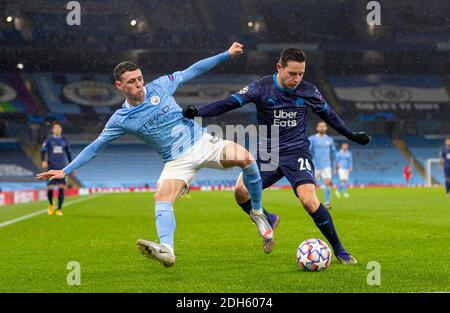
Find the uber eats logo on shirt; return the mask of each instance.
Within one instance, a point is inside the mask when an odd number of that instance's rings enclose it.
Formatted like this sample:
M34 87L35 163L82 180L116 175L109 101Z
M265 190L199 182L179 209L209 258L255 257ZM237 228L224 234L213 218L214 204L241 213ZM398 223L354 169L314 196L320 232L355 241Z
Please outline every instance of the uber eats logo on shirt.
M297 112L289 112L282 110L275 110L274 113L274 120L273 124L274 126L287 127L293 127L297 126L297 123L296 118Z

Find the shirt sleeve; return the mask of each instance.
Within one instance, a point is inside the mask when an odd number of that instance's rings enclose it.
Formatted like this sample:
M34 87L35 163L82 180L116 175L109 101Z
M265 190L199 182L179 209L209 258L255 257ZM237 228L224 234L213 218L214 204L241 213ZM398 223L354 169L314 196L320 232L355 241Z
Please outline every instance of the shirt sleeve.
M168 75L160 77L156 81L162 88L164 90L170 95L174 94L177 89L184 83L198 76L207 72L222 62L229 59L229 55L228 50L224 52L216 55L199 61L195 63L186 69L182 71L178 71Z
M230 58L228 51L224 51L224 52L208 58L199 61L195 63L188 68L182 71L181 74L184 81L188 81L198 76L207 72L219 64L226 60Z
M183 81L183 77L181 72L179 71L178 71L171 74L163 76L159 78L155 81L164 91L171 95L174 94L177 89L178 88L182 85Z
M242 106L248 103L252 102L256 102L257 97L259 88L256 82L253 82L248 85L244 87L239 91L233 94L232 93L232 97L236 99L239 103L241 107Z
M96 157L100 151L110 143L125 134L125 132L122 127L116 123L112 117L108 122L99 137L85 148L80 153L70 164L66 166L63 170L65 174L69 174L82 166L92 159Z
M46 159L46 154L48 150L48 140L46 139L42 145L41 150L41 161L45 161Z
M205 117L210 117L220 115L227 112L241 107L246 104L250 102L254 102L256 91L257 89L254 82L249 85L244 87L239 91L224 99L216 101L199 108L198 111L198 116Z

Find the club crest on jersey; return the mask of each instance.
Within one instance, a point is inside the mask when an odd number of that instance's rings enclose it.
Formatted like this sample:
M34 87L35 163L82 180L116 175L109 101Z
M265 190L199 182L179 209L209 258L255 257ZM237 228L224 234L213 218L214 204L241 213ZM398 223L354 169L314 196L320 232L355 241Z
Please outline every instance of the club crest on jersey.
M156 96L152 96L150 100L151 104L154 105L158 105L160 103L160 99L159 97L155 95Z
M296 102L296 106L300 106L304 105L304 99L302 98L297 98L295 104Z
M248 86L245 86L245 87L241 89L238 93L240 94L244 94L248 92L249 89Z

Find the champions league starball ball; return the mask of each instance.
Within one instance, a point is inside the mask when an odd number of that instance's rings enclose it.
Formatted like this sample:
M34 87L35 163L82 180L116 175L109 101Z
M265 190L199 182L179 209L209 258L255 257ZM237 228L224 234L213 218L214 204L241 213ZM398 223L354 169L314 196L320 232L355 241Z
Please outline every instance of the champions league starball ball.
M313 238L305 240L301 243L297 250L296 257L298 266L303 270L313 272L326 270L330 266L332 254L330 249L326 243L320 239Z

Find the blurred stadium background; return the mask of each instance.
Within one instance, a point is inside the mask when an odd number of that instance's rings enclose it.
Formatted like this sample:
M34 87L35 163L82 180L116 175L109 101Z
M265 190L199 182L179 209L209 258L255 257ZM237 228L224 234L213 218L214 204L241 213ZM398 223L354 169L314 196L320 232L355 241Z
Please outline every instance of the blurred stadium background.
M45 136L49 134L51 121L58 120L63 124L63 132L76 155L101 132L107 119L123 101L122 95L115 90L111 73L117 62L131 60L141 65L146 81L186 67L195 61L226 49L235 40L245 44L246 54L187 84L176 93L177 103L202 105L230 94L256 78L273 73L280 51L287 46L301 47L308 55L306 79L316 84L328 100L352 128L365 130L373 136L373 143L363 148L351 143L354 159L354 172L349 183L356 185L400 185L404 183L403 168L412 159L414 163L412 184L425 185L425 163L427 159L438 158L446 135L450 135L450 58L449 21L450 1L381 1L382 17L381 26L367 26L366 1L350 0L329 1L323 0L247 0L243 1L191 0L81 1L81 25L68 26L66 1L51 0L11 1L0 0L0 187L2 192L45 188L45 183L34 181L34 175L40 171L39 150ZM110 146L97 158L78 171L70 183L74 187L154 187L163 165L156 153L134 138L126 136ZM218 172L203 170L194 182L195 187L233 185L238 171ZM221 117L205 120L206 124L249 124L257 121L253 104ZM443 174L434 166L432 172L432 183L443 184ZM316 116L310 114L309 133L315 132ZM332 131L338 144L345 140ZM278 186L288 185L283 179Z

